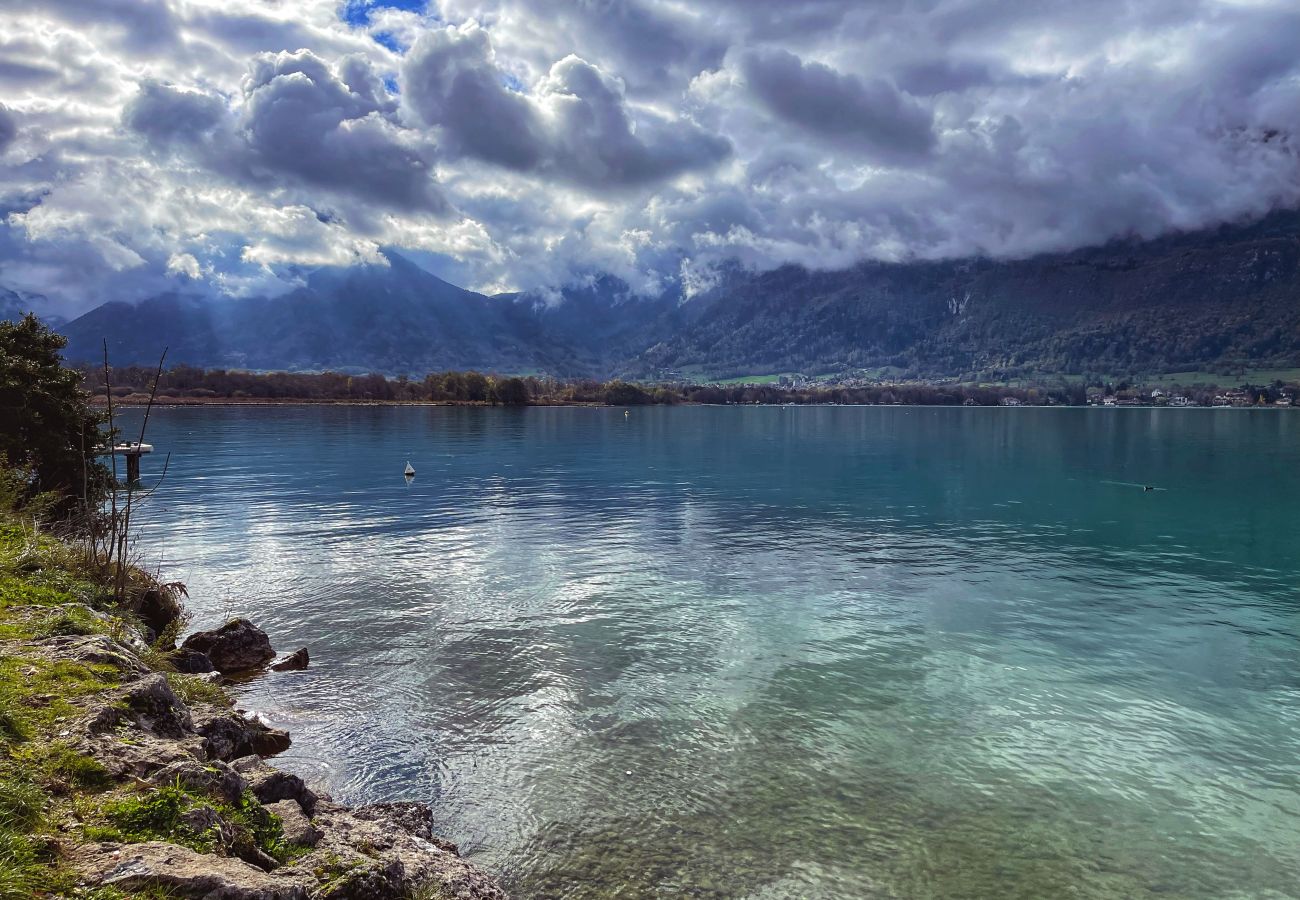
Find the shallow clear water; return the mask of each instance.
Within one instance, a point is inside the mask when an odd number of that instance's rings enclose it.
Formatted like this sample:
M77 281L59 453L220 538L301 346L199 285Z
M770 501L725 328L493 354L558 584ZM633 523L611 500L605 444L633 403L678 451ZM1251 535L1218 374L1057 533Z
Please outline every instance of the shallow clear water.
M149 507L142 549L189 586L199 626L242 612L264 625L280 649L312 648L308 672L269 676L244 688L244 700L296 734L285 762L349 801L406 798L433 802L438 828L522 897L1275 897L1300 895L1300 553L1294 522L1300 491L1300 414L1285 411L837 408L487 409L291 407L156 410L149 438L172 456L170 473ZM419 473L410 485L400 475L408 457Z

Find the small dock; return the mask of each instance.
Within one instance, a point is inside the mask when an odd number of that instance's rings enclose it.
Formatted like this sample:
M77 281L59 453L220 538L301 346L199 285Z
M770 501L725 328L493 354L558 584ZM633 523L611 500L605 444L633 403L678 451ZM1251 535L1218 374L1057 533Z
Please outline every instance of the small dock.
M114 445L111 455L120 455L125 457L127 465L127 476L126 481L128 485L137 483L140 479L140 459L142 455L152 453L154 448L151 444L136 442L125 442Z

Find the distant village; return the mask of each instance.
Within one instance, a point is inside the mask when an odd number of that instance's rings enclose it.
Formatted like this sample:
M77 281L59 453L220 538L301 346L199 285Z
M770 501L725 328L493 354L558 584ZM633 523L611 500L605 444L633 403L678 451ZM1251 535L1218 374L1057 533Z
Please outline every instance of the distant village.
M1131 391L1110 393L1094 388L1088 389L1087 400L1089 406L1144 406L1193 407L1202 406L1225 407L1257 407L1261 406L1292 407L1294 394L1288 389L1277 389L1244 387L1237 389L1182 393L1155 388L1148 393Z
M1030 387L960 386L962 392L980 391L978 395L967 396L960 402L966 406L991 405L990 391L998 393L996 404L1005 407L1032 406L1085 405L1091 407L1161 407L1184 408L1207 407L1232 408L1289 408L1295 405L1300 385L1275 382L1270 385L1245 385L1235 388L1225 388L1215 385L1198 385L1188 388L1145 387L1126 384L1101 386L1063 385ZM801 395L809 392L881 390L885 386L881 381L857 375L834 375L814 378L800 374L780 375L770 386L784 392ZM925 383L921 388L942 393L944 389L958 386ZM896 385L895 396L882 402L898 402Z

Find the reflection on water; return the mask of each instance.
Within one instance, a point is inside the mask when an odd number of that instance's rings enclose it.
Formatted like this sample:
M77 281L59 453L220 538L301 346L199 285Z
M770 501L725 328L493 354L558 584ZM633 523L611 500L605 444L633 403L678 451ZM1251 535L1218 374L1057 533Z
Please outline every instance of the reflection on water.
M145 544L191 591L200 626L233 611L253 615L283 649L310 646L313 668L256 681L242 698L296 733L287 761L345 799L411 798L433 801L439 828L523 897L1293 897L1300 865L1300 597L1292 512L1300 495L1300 415L1281 411L680 408L483 410L432 408L211 408L157 410L149 434L173 467L149 510ZM408 484L401 475L408 457L420 474Z

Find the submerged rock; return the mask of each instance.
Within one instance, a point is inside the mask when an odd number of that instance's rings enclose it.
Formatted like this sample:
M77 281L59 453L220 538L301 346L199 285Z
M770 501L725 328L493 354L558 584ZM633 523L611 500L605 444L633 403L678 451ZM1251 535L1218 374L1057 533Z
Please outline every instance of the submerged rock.
M270 668L275 671L281 671L304 670L308 667L310 656L307 648L301 648L272 664Z
M275 653L265 632L246 619L237 618L214 630L198 632L187 637L182 645L182 650L195 651L206 654L217 671L225 674L261 668L275 657Z

